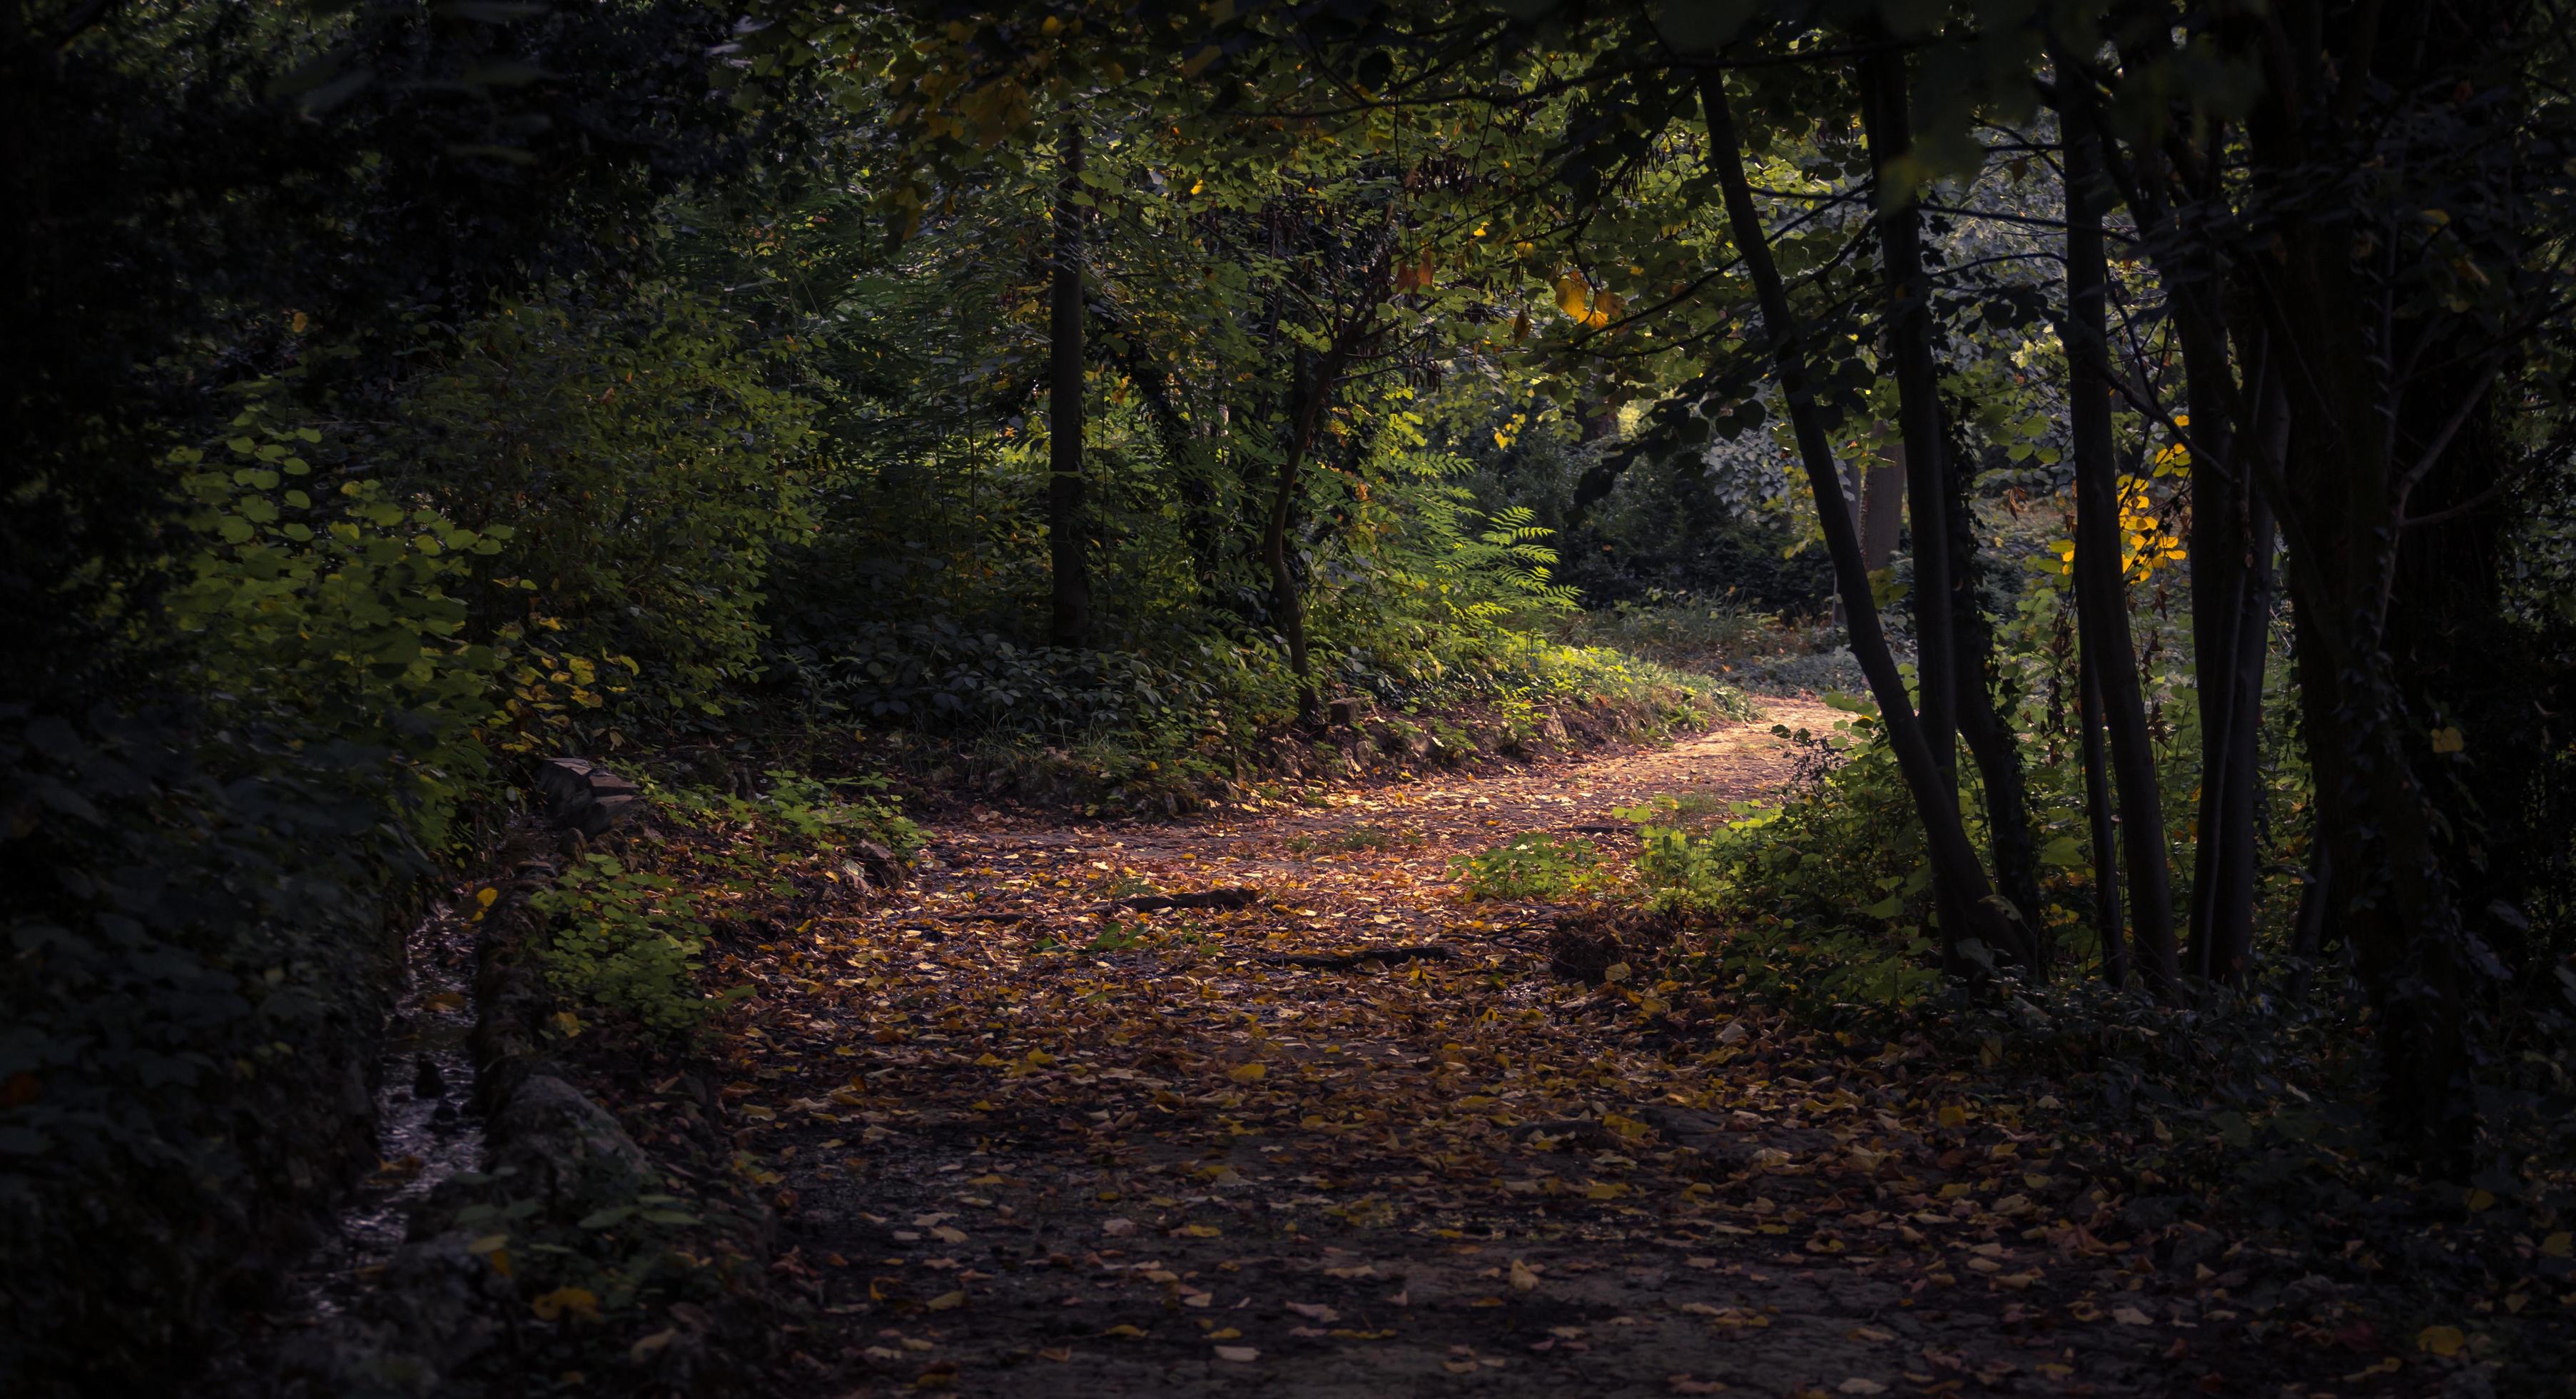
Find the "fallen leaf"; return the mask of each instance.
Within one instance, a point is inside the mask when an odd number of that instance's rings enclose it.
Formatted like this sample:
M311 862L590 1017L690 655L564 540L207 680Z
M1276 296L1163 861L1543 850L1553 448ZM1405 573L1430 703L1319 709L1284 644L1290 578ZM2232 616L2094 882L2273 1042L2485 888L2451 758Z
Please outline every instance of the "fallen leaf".
M1319 1323L1328 1324L1338 1319L1340 1315L1338 1311L1330 1305L1292 1302L1284 1305L1286 1310Z
M2460 1328L2446 1325L2425 1326L2417 1335L2418 1348L2439 1357L2449 1358L2458 1356L2466 1346L2466 1336Z
M533 1299L532 1310L539 1319L551 1321L564 1316L584 1321L599 1321L601 1317L596 1294L585 1288L567 1285Z
M930 1311L941 1311L954 1309L963 1306L967 1300L967 1294L961 1290L952 1290L932 1298L926 1305Z
M1215 1356L1220 1360L1236 1363L1251 1363L1259 1357L1258 1348L1247 1346L1217 1345L1214 1349Z

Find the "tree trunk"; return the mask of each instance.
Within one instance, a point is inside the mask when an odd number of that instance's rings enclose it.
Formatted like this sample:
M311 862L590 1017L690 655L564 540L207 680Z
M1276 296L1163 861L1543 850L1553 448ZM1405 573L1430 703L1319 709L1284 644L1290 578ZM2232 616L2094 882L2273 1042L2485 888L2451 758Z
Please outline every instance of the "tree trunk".
M1071 197L1080 190L1084 145L1079 124L1068 123L1062 136L1062 176L1053 213L1054 238L1050 317L1050 464L1047 523L1051 579L1050 640L1058 646L1087 646L1092 632L1091 590L1088 576L1083 453L1085 387L1082 208Z
M1920 723L1944 783L1955 790L1956 711L1959 675L1953 625L1950 531L1938 524L1948 519L1947 453L1941 427L1927 275L1923 263L1919 209L1912 188L1878 190L1884 267L1886 351L1893 363L1913 534L1912 614L1916 632ZM1911 146L1903 55L1879 51L1861 62L1862 119L1874 170L1882 173Z
M2223 361L2224 347L2201 343L2216 338L2202 326L2184 332L2186 373L2197 451L2192 462L2193 518L2191 532L2195 682L2201 705L2202 782L2186 967L2196 978L2240 985L2250 969L2255 890L2259 739L2274 590L2274 524L2268 499L2253 487L2255 458L2278 464L2287 423L2277 372L2257 345L2252 421L2237 431L2217 392L2202 385ZM2177 306L2177 323L2203 315L2197 306Z
M1911 186L1901 190L1876 185L1894 161L1910 152L1911 138L1903 54L1882 49L1861 60L1860 78L1862 118L1878 201L1887 306L1884 315L1886 346L1898 388L1900 435L1904 443L1913 549L1912 614L1915 629L1919 721L1941 790L1956 805L1955 759L1962 678L1955 633L1947 452L1941 426L1937 366L1931 339L1930 283L1923 264L1920 212ZM1942 870L1935 866L1935 898L1949 946L1949 928L1967 918L1965 892L1944 885Z
M2085 795L2096 896L2096 913L2106 982L2115 987L2126 987L2130 976L2126 936L2119 891L2117 835L2100 725L2101 700L2092 651L2079 647L2079 718Z
M2064 139L2069 315L2064 337L2070 362L2070 425L2077 503L2074 567L2081 646L2099 686L2127 858L2136 968L2159 998L2171 999L2180 990L2180 967L2174 937L2161 799L2129 627L2112 428L2105 303L2108 274L2101 220L2100 163L2093 133L2070 122Z
M1890 566L1901 542L1906 488L1905 455L1901 442L1888 445L1879 456L1845 462L1845 498L1852 512L1861 541L1864 566L1872 575ZM1844 619L1838 597L1831 606L1831 622L1840 626ZM1884 424L1876 424L1875 431L1884 433Z
M2033 842L2019 733L2011 719L2012 701L1995 660L1992 625L1982 600L1974 518L1965 473L1954 467L1961 457L1955 452L1946 502L1952 559L1957 564L1952 595L1953 628L1959 649L1959 715L1961 731L1978 769L1996 883L2032 931L2036 950L2045 958L2036 848Z
M1302 466L1320 424L1326 371L1315 366L1313 351L1301 348L1294 352L1288 410L1288 440L1283 444L1263 534L1262 553L1270 575L1272 616L1288 647L1301 719L1312 720L1321 710L1312 679L1302 612L1302 601L1288 555L1289 530Z
M1899 442L1861 472L1861 525L1864 565L1873 574L1890 566L1901 542L1907 474L1905 449Z
M1937 883L1956 891L1965 913L1940 929L1952 965L1960 961L1956 945L1973 936L2007 957L2029 962L2034 954L2030 934L2008 902L1994 896L1959 814L1955 794L1934 760L1884 633L1850 511L1835 508L1843 489L1825 425L1812 396L1799 329L1752 199L1721 77L1704 72L1700 87L1711 139L1708 159L1721 187L1735 243L1755 286L1774 363L1833 568L1853 653L1871 688L1890 744L1925 829L1927 853Z

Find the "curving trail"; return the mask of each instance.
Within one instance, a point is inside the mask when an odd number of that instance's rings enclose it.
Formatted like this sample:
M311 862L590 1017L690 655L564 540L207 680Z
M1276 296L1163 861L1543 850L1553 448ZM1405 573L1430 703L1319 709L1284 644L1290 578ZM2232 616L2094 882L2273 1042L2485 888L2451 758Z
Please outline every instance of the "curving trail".
M1331 806L1161 822L1046 825L991 815L935 830L920 879L892 901L782 935L728 1091L754 1170L775 1174L789 1275L817 1301L816 1331L795 1341L829 1393L948 1388L971 1394L1828 1394L2164 1392L2163 1357L2214 1334L2143 1294L2062 1211L2089 1189L2031 1145L2008 1198L1968 1180L2031 1143L2006 1120L1941 1123L1905 1050L1813 1058L1773 1022L1709 1008L1682 1034L1632 987L1590 988L1549 975L1545 908L1462 902L1447 863L1524 831L1624 830L1612 810L1661 794L1763 795L1788 773L1772 723L1829 728L1822 706L1773 700L1771 715L1677 744L1339 795ZM1249 907L1097 913L1113 897L1239 886L1263 891ZM1276 959L1432 941L1455 957L1328 970Z

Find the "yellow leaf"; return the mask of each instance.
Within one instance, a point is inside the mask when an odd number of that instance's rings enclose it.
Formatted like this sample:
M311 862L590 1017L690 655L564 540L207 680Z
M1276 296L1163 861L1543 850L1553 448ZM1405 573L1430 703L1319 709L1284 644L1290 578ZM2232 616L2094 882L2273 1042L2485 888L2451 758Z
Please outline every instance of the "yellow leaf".
M496 887L487 886L477 891L475 898L477 904L488 909L497 899L499 891Z
M1583 319L1590 310L1592 300L1589 282L1578 272L1569 270L1561 274L1554 282L1555 303L1563 314L1577 320Z
M549 1019L554 1028L565 1038L577 1037L584 1029L583 1023L575 1012L567 1010L554 1013Z
M1966 1115L1963 1108L1955 1105L1941 1107L1938 1116L1939 1125L1945 1128L1959 1128L1966 1124Z
M2445 1325L2426 1326L2418 1335L2417 1342L2420 1349L2440 1357L2449 1358L2457 1355L2466 1347L2466 1336L2459 1328Z
M927 1304L929 1310L936 1311L950 1310L963 1306L967 1300L967 1294L961 1290L952 1290L931 1299Z
M1227 1077L1236 1083L1249 1083L1261 1080L1266 1076L1266 1066L1258 1061L1241 1065L1228 1071Z
M2566 1231L2561 1231L2549 1235L2539 1247L2539 1252L2547 1256L2558 1258L2567 1258L2576 1252L2576 1235Z
M551 1321L568 1315L577 1320L596 1321L601 1319L596 1294L585 1288L567 1285L533 1299L532 1308L538 1319Z
M2431 740L2432 750L2437 754L2452 754L2462 752L2465 746L2464 734L2456 727L2446 727L2432 731Z
M1510 1286L1515 1290L1525 1292L1533 1290L1538 1284L1538 1273L1522 1260L1514 1259L1510 1264L1508 1278Z
M1104 1337L1141 1338L1147 1334L1135 1325L1123 1323L1112 1327L1101 1333Z
M468 1244L466 1250L469 1254L483 1257L497 1274L504 1278L510 1278L514 1276L510 1258L506 1246L507 1234L494 1234L477 1238Z

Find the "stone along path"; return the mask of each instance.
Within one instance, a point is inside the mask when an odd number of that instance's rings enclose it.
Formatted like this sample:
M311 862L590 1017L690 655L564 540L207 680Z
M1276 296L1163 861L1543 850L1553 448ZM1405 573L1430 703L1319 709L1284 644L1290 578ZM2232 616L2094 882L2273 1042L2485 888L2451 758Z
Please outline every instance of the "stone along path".
M1550 974L1547 908L1463 901L1448 864L1526 830L1588 835L1617 856L1633 845L1614 810L1659 795L1763 796L1789 772L1773 722L1829 728L1830 710L1775 700L1771 715L1674 745L1338 795L1332 805L1161 822L1052 825L985 814L933 831L920 878L888 903L809 921L746 956L764 981L726 1091L745 1158L781 1204L782 1271L814 1300L814 1331L795 1340L833 1393L950 1389L975 1394L1828 1394L2161 1392L2193 1324L2140 1310L2130 1284L2079 1227L2089 1183L2053 1169L2041 1143L1994 1188L1950 1186L2024 1149L2010 1122L1962 1120L1910 1091L1907 1051L1870 1047L1812 1060L1759 1012L1664 1005L1669 985L1586 985ZM1240 906L1132 907L1118 900L1259 889ZM1332 954L1435 944L1450 955L1339 964Z

